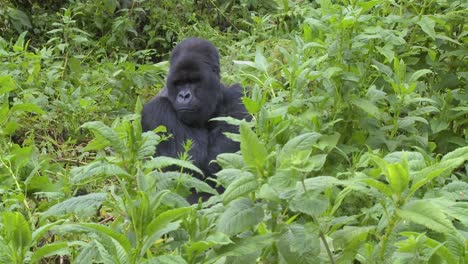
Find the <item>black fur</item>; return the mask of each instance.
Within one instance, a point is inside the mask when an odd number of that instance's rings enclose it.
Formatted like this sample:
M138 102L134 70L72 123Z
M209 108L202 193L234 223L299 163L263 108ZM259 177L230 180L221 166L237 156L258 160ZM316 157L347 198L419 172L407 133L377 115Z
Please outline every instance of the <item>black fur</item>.
M164 125L173 136L170 140L160 143L157 148L156 155L163 156L177 157L179 153L183 153L182 145L186 140L191 139L193 143L192 148L189 153L197 166L203 171L206 176L211 176L219 170L218 166L210 161L216 159L217 154L238 151L240 147L238 143L231 140L224 136L223 132L238 133L239 127L222 122L216 121L208 121L212 118L228 116L238 119L248 118L248 114L241 100L243 93L243 88L237 84L226 88L220 81L220 69L219 54L216 48L208 41L195 38L185 40L176 46L172 52L170 59L170 68L165 87L159 94L144 106L142 113L142 123L143 131L153 130L160 125Z

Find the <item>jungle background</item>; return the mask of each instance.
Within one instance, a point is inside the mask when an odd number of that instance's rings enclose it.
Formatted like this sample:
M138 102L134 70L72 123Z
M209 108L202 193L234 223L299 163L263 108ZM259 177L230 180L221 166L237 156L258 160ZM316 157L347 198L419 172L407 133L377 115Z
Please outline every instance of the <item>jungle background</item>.
M260 1L242 0L158 1L136 0L2 0L0 6L0 263L424 263L468 263L468 131L468 80L468 2L460 0L322 0L312 1L272 0ZM221 154L216 161L224 168L217 174L216 181L227 189L223 194L215 195L207 202L190 206L185 199L191 188L215 194L207 183L191 177L190 171L197 171L186 153L177 159L151 156L163 136L164 128L142 134L139 114L143 105L164 86L169 52L181 40L193 36L208 39L217 46L221 54L223 83L239 83L251 91L242 101L254 118L251 122L223 119L240 126L240 135L229 135L242 145L239 153ZM163 168L176 164L181 171L169 172Z

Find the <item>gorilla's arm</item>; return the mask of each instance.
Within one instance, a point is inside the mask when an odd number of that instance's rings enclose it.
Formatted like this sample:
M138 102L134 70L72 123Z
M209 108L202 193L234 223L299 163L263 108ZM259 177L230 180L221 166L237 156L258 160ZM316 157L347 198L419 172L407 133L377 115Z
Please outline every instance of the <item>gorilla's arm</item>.
M227 124L226 122L212 121L208 123L210 128L207 161L215 160L218 154L225 153L232 153L238 151L240 147L238 142L235 142L228 138L223 134L224 132L239 133L239 127L234 125ZM219 104L219 108L217 110L216 117L229 116L238 119L249 119L248 113L245 107L242 103L241 99L243 95L243 88L239 85L235 85L231 87L223 89L223 102ZM211 175L220 169L218 165L214 163L210 163L208 168Z
M178 119L177 114L166 94L168 93L164 90L143 107L142 114L142 128L143 132L152 130L161 125L164 125L167 129L168 133L172 135L171 139L161 142L157 147L156 156L160 156L179 157L177 156L185 151L182 146L186 140L191 139L193 143L190 155L195 158L195 164L200 167L203 163L207 154L206 153L206 146L208 143L208 136L205 128L192 128L187 126Z

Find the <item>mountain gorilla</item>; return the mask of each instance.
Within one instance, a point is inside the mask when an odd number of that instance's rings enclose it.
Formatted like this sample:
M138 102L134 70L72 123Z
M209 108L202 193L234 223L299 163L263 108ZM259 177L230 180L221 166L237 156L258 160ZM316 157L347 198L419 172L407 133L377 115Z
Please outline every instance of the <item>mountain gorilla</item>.
M172 52L170 58L170 67L165 87L160 93L144 106L142 113L142 123L143 131L153 130L160 125L164 125L172 136L169 140L160 143L157 147L156 155L161 156L177 157L179 153L184 153L183 143L189 139L193 141L192 148L189 152L196 166L202 170L206 176L210 176L219 170L219 166L210 162L220 153L237 152L240 148L239 143L233 141L224 136L223 132L239 133L239 127L218 121L208 121L213 118L229 116L238 119L250 118L241 100L244 91L241 86L237 85L227 88L220 81L220 67L219 54L216 48L208 41L196 38L191 38L185 40L177 45Z

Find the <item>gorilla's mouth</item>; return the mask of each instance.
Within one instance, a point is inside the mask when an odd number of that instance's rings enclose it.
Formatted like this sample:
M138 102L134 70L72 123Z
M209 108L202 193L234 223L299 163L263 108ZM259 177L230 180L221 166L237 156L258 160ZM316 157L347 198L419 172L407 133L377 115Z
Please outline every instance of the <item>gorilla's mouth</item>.
M195 112L195 109L191 108L180 108L176 111L183 113L190 113Z

